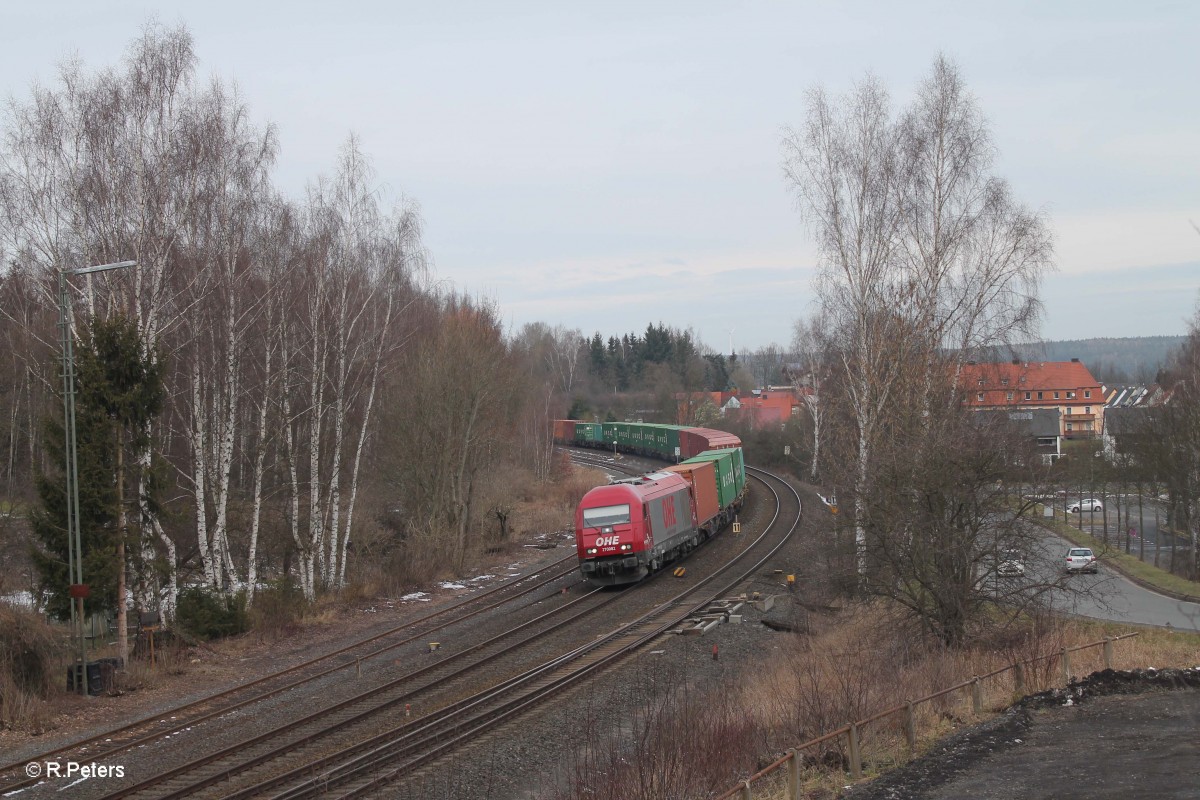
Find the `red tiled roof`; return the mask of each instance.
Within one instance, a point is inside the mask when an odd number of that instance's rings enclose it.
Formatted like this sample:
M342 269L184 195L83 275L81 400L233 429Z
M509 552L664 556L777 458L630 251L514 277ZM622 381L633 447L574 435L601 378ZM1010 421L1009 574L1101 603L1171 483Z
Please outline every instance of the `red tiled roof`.
M1070 405L1102 405L1105 401L1103 388L1082 362L1062 362L979 363L963 365L959 385L969 406L986 406L1017 404ZM1013 392L1013 399L1008 399L1008 392ZM1025 392L1030 392L1030 399L1025 399ZM1075 397L1068 397L1067 392L1073 392ZM1044 395L1040 398L1036 395L1039 391ZM1054 397L1054 391L1059 392L1059 397Z

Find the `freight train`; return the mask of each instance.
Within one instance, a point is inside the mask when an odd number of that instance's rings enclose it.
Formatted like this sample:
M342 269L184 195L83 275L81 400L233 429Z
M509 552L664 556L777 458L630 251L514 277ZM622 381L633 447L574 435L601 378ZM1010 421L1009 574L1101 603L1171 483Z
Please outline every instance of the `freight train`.
M617 480L589 491L581 501L575 515L576 546L582 575L592 584L601 586L636 583L714 536L733 519L745 499L746 479L740 439L735 435L706 428L638 423L590 423L558 419L554 424L555 441L561 444L607 449L653 457L677 463L635 478Z

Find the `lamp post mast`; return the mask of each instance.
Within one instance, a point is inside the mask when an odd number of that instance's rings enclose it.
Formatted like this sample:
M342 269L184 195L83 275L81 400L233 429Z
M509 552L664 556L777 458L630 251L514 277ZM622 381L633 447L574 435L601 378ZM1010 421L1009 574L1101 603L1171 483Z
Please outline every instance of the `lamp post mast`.
M84 601L90 590L83 580L83 554L81 544L75 404L75 379L71 304L66 277L135 266L137 261L123 261L59 272L59 324L62 334L62 361L64 404L64 440L66 487L65 503L67 522L68 560L68 578L72 625L77 635L80 657L79 678L76 682L77 689L85 697L89 696L85 631Z

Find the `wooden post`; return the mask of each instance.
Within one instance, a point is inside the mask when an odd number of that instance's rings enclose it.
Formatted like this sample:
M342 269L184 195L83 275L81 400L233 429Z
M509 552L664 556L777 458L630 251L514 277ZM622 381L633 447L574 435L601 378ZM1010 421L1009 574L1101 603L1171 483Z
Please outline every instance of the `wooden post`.
M1103 649L1105 669L1113 669L1113 645L1111 637L1105 637Z
M356 659L356 678L361 678L361 657Z
M1014 675L1015 693L1019 695L1023 695L1025 691L1025 681L1023 664L1019 661L1014 663L1013 668Z
M744 780L740 791L741 800L752 800L751 785L749 780Z
M1069 683L1071 677L1070 660L1069 650L1064 647L1061 652L1061 664L1064 683Z
M856 723L851 723L849 729L849 755L851 775L853 779L858 779L862 777L861 757L859 745L858 729Z
M910 758L915 757L916 743L915 716L915 709L912 701L906 701L906 705L904 726L906 739Z
M790 760L788 762L788 797L792 800L801 800L800 763L800 758L799 754L794 748L789 751Z
M982 685L979 677L974 677L971 684L972 704L974 714L978 716L982 714Z

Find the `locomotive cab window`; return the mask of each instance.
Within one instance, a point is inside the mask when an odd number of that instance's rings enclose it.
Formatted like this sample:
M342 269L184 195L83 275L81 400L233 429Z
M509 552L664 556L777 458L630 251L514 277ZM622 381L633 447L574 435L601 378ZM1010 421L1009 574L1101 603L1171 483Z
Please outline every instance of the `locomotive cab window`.
M620 524L626 524L630 522L630 507L626 504L583 509L583 525L590 528L610 526Z

